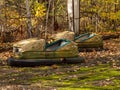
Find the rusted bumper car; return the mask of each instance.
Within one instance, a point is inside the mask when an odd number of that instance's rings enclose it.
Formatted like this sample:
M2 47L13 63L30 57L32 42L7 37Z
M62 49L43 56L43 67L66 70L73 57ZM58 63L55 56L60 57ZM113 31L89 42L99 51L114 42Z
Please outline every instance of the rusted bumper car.
M7 61L8 65L13 66L32 66L45 65L49 65L63 63L76 63L83 62L84 60L83 58L79 57L78 47L77 47L76 43L73 42L69 40L64 39L60 39L49 44L46 44L46 41L43 39L31 38L33 39L29 39L23 40L18 42L13 45L13 50L14 56L9 58L8 59Z

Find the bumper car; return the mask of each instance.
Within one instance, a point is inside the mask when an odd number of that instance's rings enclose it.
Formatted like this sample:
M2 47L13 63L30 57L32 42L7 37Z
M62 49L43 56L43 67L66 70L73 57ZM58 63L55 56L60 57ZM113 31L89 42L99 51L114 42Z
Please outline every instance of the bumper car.
M64 39L60 39L56 41L49 44L46 44L46 41L44 39L40 39L32 38L33 39L29 39L23 40L18 42L13 45L13 53L14 53L13 57L8 58L7 62L9 66L32 66L45 65L49 65L63 63L78 63L84 61L84 59L80 57L79 58L79 53L78 48L76 44L76 43L73 42L69 40Z
M103 40L101 36L97 34L93 33L89 33L81 34L80 35L75 37L75 33L70 31L63 31L65 32L58 33L52 36L53 41L54 40L57 40L61 38L67 39L73 41L77 43L78 45L79 50L81 49L85 49L84 48L86 49L95 48L97 49L98 48L102 49L103 47Z
M93 33L84 33L86 34L82 34L76 37L75 37L74 41L78 44L78 48L103 48L103 41L101 36Z

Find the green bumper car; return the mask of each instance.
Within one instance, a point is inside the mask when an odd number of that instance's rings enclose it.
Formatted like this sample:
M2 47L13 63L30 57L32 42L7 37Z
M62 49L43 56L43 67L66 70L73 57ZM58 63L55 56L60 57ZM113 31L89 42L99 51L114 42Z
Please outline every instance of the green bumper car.
M103 41L101 36L93 33L84 33L86 34L82 34L74 38L76 39L74 41L78 44L78 48L103 48Z
M57 40L61 38L62 39L66 39L76 42L78 44L78 48L82 49L83 48L103 48L103 40L101 36L97 34L93 33L87 33L78 35L80 36L75 37L75 33L70 31L63 31L65 32L58 33L50 37L54 40Z
M60 39L56 41L49 44L44 44L46 43L44 39L38 39L34 38L32 39L23 40L19 42L18 42L13 45L13 50L14 56L9 58L8 57L7 63L8 61L8 65L13 66L33 66L44 65L48 65L63 63L78 63L83 61L84 59L80 57L79 58L79 53L78 48L76 44L76 43L73 42L65 39Z

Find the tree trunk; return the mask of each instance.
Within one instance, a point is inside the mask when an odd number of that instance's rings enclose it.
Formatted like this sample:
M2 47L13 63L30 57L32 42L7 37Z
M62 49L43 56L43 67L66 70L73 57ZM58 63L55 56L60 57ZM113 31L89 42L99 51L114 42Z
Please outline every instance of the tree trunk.
M78 34L79 36L79 34L80 30L79 32L80 26L80 0L74 0L74 30L77 36Z
M80 0L68 0L67 3L68 17L69 25L69 29L70 31L74 31L76 34L77 36L79 34L80 22Z
M67 4L68 16L69 25L69 29L70 31L74 31L73 26L73 6L72 1L74 0L67 0Z
M31 14L30 9L29 0L26 0L26 4L27 16L27 20L28 32L30 39L32 36L32 29L31 18Z

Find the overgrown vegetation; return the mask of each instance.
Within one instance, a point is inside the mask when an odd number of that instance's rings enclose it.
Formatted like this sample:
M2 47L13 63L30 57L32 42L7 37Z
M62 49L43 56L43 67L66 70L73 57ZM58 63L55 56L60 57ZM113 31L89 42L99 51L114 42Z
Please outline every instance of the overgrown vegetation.
M74 90L72 89L81 90L117 90L120 88L119 83L120 85L120 79L119 81L120 76L119 69L113 68L111 65L107 64L102 64L100 65L91 67L75 65L66 65L58 66L57 69L55 69L51 67L46 66L46 67L28 68L15 68L12 72L8 72L3 76L5 77L1 76L0 77L1 84L8 84L10 83L14 85L15 84L25 84L29 85L37 83L41 83L42 85L42 87L53 87L57 89L58 90ZM7 68L11 69L12 68L6 67L2 68L4 69ZM6 81L7 79L7 83Z
M73 70L74 69L68 70L70 71L64 72L54 73L51 75L40 77L35 77L31 78L31 80L29 81L35 82L42 81L42 84L46 86L50 86L57 87L61 90L61 88L65 89L66 90L70 89L71 90L73 88L79 89L81 88L86 89L84 88L93 89L102 89L100 90L106 89L113 90L111 89L116 89L120 88L119 86L120 82L120 80L114 80L120 76L119 71L119 69L115 69L108 65L98 65L100 66L88 67L79 67Z

